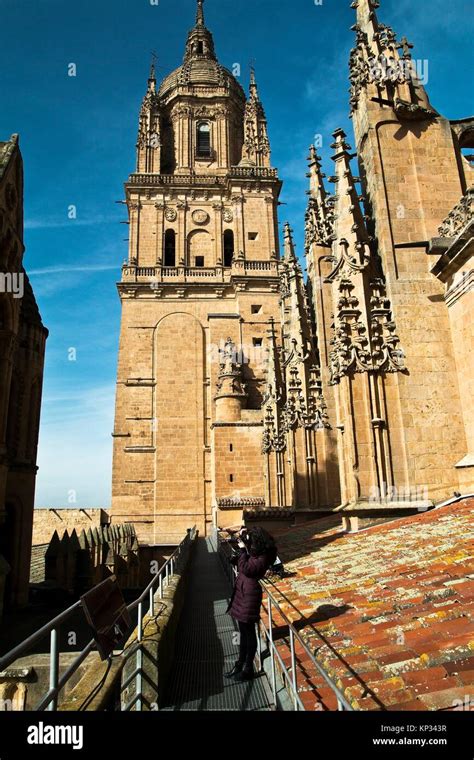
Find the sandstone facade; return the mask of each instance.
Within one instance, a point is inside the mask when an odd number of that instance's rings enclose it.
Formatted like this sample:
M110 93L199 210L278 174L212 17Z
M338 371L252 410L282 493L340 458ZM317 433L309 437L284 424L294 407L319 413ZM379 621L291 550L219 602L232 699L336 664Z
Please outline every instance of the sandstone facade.
M463 415L472 416L472 398L461 398L458 367L455 360L457 338L452 330L443 288L434 279L427 250L441 223L472 182L473 170L462 154L454 126L432 108L405 37L399 42L393 30L377 21L378 2L361 0L357 5L356 46L352 52L350 66L352 112L365 216L356 196L347 145L340 131L335 133L335 193L332 255L337 262L330 279L332 287L332 304L336 317L333 360L344 365L335 387L338 400L339 459L343 477L343 503L356 504L380 495L382 501L437 502L450 496L461 487L456 464L469 452ZM463 486L473 485L472 469ZM345 209L343 197L351 196L351 206ZM348 350L356 361L345 365ZM335 272L343 259L342 271ZM464 327L472 332L472 322Z
M55 531L61 536L65 531L71 532L75 530L79 533L83 530L87 531L105 527L110 523L110 515L109 510L98 508L68 509L40 508L35 508L34 515L32 541L33 546L49 544Z
M181 538L194 523L204 533L215 522L218 500L234 496L237 502L226 520L240 514L240 499L264 499L265 489L260 453L262 430L261 407L265 378L263 348L269 319L278 313L279 289L277 207L281 184L271 164L265 116L253 74L248 99L233 75L217 62L212 35L205 27L200 3L195 26L188 36L183 66L166 78L157 91L153 68L140 115L136 171L125 185L130 218L130 251L119 288L122 312L114 442L112 520L133 521L140 541L154 543ZM242 375L240 384L222 374L222 365L230 361ZM219 381L223 387L217 400Z
M130 251L118 286L122 311L114 441L112 517L116 522L134 522L140 542L154 543L181 538L193 523L204 533L213 525L232 525L251 513L276 515L280 509L294 512L296 520L318 511L381 512L407 508L415 511L473 487L472 373L467 372L472 338L472 167L461 151L473 140L473 120L452 123L434 110L413 64L410 44L377 20L375 0L357 0L356 44L350 60L351 104L360 177L353 174L351 149L342 130L334 132L334 196L325 187L320 159L311 147L309 159L310 190L306 224L307 282L296 256L290 227L285 225L283 256L279 252L277 209L281 183L271 163L267 125L253 70L248 97L234 77L216 59L213 39L204 22L203 3L199 0L195 25L188 37L183 64L157 87L153 66L140 115L136 171L125 184L130 223Z

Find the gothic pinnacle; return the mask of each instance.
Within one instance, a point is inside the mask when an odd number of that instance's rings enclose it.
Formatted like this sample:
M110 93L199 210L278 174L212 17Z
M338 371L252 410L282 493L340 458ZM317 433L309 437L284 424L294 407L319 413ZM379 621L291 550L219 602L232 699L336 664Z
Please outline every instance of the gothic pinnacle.
M287 262L296 260L293 237L291 228L289 223L287 221L284 225L284 258Z
M204 1L205 0L197 0L196 26L205 26L204 13L203 5Z
M331 146L335 152L333 158L336 170L336 225L335 229L338 241L346 243L352 251L359 250L361 255L361 265L363 262L363 251L369 240L364 218L359 199L359 195L355 186L356 182L351 170L350 161L354 156L349 153L351 147L346 141L346 133L341 129L337 129L333 134L335 141ZM362 244L362 249L357 247Z
M308 176L310 179L310 189L309 193L312 198L316 198L319 202L324 202L326 196L326 192L324 184L324 179L326 175L322 172L321 158L317 153L314 144L312 144L309 149L309 154L308 158L309 170Z
M321 165L320 163L321 159L319 155L317 154L316 149L314 144L311 144L309 150L309 152L308 161L311 167L314 164L318 166L319 169Z
M278 346L274 320L273 317L268 321L267 340L267 347L266 352L267 358L265 376L266 374L267 393L266 391L267 400L271 399L274 402L278 403L281 399L283 395L280 359L280 355ZM278 411L275 407L275 418L278 418Z
M376 14L376 10L379 6L378 0L353 0L351 7L356 10L357 16L356 24L352 28L355 32L367 35L368 44L374 54L378 54L377 45L375 39L379 30L379 22Z
M253 63L250 68L250 99L254 101L259 101L259 95L254 66L253 67Z
M150 68L150 72L148 80L148 89L154 92L156 88L156 65L155 67L156 56L157 55L153 54Z
M356 9L357 13L357 21L361 27L371 20L376 20L376 15L375 11L381 6L379 0L354 0L351 4L351 8Z
M336 141L329 146L334 149L336 153L335 152L334 161L340 152L346 153L349 156L348 152L352 147L347 143L345 139L347 135L342 128L338 128L333 132L333 136Z

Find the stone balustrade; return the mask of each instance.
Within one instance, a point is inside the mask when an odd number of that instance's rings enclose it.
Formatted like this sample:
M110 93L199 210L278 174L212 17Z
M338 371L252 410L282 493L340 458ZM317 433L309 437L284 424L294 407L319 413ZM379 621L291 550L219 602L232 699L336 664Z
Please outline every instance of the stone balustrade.
M187 267L183 266L173 267L140 267L132 265L124 265L122 272L122 282L128 282L153 281L150 284L174 281L181 282L192 282L204 280L223 282L230 282L233 276L259 276L263 273L278 276L278 262L274 260L251 261L237 258L230 267L217 266L213 267Z
M144 173L132 173L129 177L128 184L134 186L160 186L164 185L179 186L199 185L210 186L214 186L225 185L229 179L246 179L250 178L267 179L274 179L278 177L277 169L265 167L245 167L235 166L230 168L228 176L209 176L193 174L166 174Z

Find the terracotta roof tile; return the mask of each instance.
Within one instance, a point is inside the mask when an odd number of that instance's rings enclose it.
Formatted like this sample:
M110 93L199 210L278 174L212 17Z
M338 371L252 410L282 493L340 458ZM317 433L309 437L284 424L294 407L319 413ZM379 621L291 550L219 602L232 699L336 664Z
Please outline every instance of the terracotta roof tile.
M287 569L294 574L274 585L274 591L284 596L283 608L328 674L332 676L356 709L367 710L389 709L420 710L452 709L459 694L474 684L474 499L467 500L353 534L345 534L330 520L322 520L275 532L279 553ZM301 660L298 671L299 682L305 690L313 689L325 709L337 709L333 694L299 646ZM287 635L279 643L282 653L288 645L288 631L283 620L274 609L274 620ZM311 701L306 690L307 710Z

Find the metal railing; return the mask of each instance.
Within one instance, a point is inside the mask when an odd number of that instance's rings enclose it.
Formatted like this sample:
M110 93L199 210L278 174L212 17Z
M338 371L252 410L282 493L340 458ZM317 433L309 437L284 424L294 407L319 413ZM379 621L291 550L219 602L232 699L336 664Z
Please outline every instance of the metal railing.
M135 711L141 712L143 701L142 684L143 662L143 650L142 646L144 629L143 628L143 620L147 614L153 617L155 613L155 594L159 589L159 598L163 598L164 584L169 585L170 579L174 574L175 570L180 571L183 563L187 559L190 546L198 534L195 526L188 531L187 535L171 556L158 572L139 598L128 607L129 613L138 608L137 639L135 644L125 656L126 661L134 654L136 655L136 666L135 670L122 685L122 692L135 678L135 694L123 708L122 712L128 712L135 704ZM148 609L144 611L144 605L148 597L149 603Z
M82 607L82 602L79 600L6 654L0 658L0 674L4 671L18 659L30 651L36 644L47 636L50 636L49 667L49 689L41 698L35 707L33 711L56 711L60 693L90 653L96 650L95 639L91 640L77 656L62 675L59 674L60 665L59 633L61 628L67 621L71 620ZM140 597L126 607L130 614L138 609L137 666L136 677L137 709L141 709L141 644L143 633L142 620L147 613L154 615L155 604L154 597L158 589L162 599L164 586L169 585L170 581L176 570L181 570L182 564L187 556L189 547L197 535L197 530L195 526L188 531L186 536L170 557L158 571ZM144 611L145 599L149 599L149 605Z
M262 668L262 638L266 643L268 652L270 656L270 677L274 704L277 705L276 659L280 666L280 673L285 685L291 694L295 711L306 709L300 697L298 682L298 674L296 650L296 642L299 643L320 675L336 696L339 711L353 711L352 707L342 692L319 663L310 648L282 609L279 603L268 587L270 585L268 581L259 581L266 596L268 619L268 628L261 618L259 622L258 653L261 670ZM290 641L290 666L286 667L273 636L273 621L274 609L283 619L285 624L288 628ZM233 587L238 571L230 562L230 553L226 542L216 529L217 549L224 569Z

